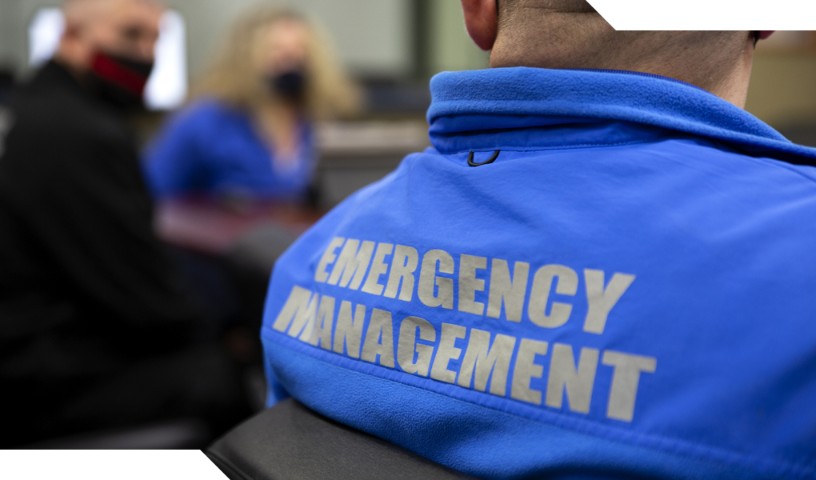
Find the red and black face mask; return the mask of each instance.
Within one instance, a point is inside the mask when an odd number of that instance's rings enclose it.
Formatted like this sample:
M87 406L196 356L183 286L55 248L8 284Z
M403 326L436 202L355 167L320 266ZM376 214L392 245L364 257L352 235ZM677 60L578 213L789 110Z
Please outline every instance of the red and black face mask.
M154 66L153 62L142 61L97 50L92 59L91 66L91 77L95 93L103 100L121 109L135 109L144 107L143 97L145 89Z

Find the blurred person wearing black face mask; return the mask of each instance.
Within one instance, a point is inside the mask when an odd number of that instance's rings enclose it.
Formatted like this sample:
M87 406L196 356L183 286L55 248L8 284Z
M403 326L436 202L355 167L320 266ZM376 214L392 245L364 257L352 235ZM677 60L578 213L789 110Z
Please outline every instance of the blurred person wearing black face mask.
M139 108L152 65L163 7L153 0L69 0L64 3L65 30L55 57L14 93L11 106L12 120L0 159L0 374L4 392L0 401L0 447L16 446L50 437L162 419L168 416L202 417L217 424L243 406L231 394L242 389L232 384L230 367L217 349L204 346L208 341L195 308L189 301L171 262L152 230L152 203L144 182L135 141L124 120L125 114Z
M302 201L309 191L317 159L313 130L314 121L355 110L358 94L327 50L328 45L314 25L298 13L265 6L248 11L235 25L210 69L194 89L193 101L163 129L146 155L148 178L155 194L160 198L194 196Z

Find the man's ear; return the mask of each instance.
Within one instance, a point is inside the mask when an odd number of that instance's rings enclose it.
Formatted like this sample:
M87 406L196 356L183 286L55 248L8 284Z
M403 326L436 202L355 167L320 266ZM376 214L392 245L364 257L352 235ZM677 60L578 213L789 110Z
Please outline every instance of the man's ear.
M479 48L486 50L491 50L497 37L498 25L497 0L461 0L467 30L470 36Z

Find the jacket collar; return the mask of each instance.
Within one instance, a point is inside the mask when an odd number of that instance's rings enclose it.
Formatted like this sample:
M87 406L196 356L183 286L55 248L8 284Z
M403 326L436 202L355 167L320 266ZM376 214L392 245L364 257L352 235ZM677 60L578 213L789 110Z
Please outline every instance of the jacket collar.
M747 112L712 94L689 84L659 76L632 72L585 70L559 70L517 67L461 72L447 72L436 75L431 82L432 103L428 113L431 142L440 152L449 153L471 150L558 148L633 143L666 136L667 130L680 137L703 138L752 155L766 155L801 164L816 164L816 150L791 143L772 128Z
M85 92L85 89L77 77L60 61L55 59L51 59L44 64L37 73L34 80L35 82L39 81L52 86L58 84L74 90Z

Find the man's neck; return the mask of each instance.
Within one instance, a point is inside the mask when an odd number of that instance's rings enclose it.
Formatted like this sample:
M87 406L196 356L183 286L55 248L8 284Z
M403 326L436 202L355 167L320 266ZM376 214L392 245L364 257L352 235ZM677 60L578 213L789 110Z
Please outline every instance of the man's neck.
M745 105L750 77L753 53L753 45L746 32L744 43L740 43L739 37L725 39L698 32L673 33L656 32L643 34L611 31L598 33L590 30L576 31L574 36L565 39L556 29L551 40L543 41L540 33L521 29L499 35L491 52L490 67L520 66L563 69L594 69L631 71L654 74L679 80L699 87L741 108ZM726 43L724 48L711 47L708 41ZM589 50L587 45L599 45L598 50ZM620 48L608 48L610 44L620 44Z

